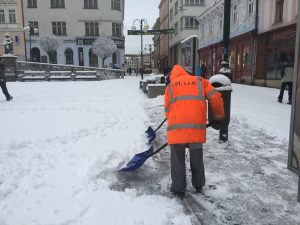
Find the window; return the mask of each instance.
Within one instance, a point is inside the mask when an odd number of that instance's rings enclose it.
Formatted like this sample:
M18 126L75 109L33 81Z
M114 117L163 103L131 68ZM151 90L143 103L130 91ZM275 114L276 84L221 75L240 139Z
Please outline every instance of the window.
M220 14L219 23L219 30L222 31L223 29L223 14Z
M119 23L112 23L112 35L115 36L121 37L121 24Z
M96 0L84 0L84 8L87 9L98 9L98 1Z
M54 35L61 36L66 36L66 22L52 22L52 30Z
M27 3L27 7L30 8L37 8L37 0L28 0Z
M170 21L172 21L173 17L173 8L171 8L170 11Z
M51 8L65 8L65 0L51 0Z
M74 64L73 59L73 53L72 49L68 48L65 50L66 64L72 64L70 65Z
M283 12L284 0L276 0L276 5L275 18L275 22L279 22L283 20Z
M98 22L85 22L85 35L88 36L99 36L99 26Z
M9 23L16 23L16 14L14 9L7 10L9 11Z
M176 36L178 33L178 22L176 22L174 28L174 35Z
M0 23L5 23L5 16L4 9L0 9Z
M196 19L195 21L195 17L184 17L184 28L187 29L198 29L199 27L199 23Z
M185 5L192 5L190 6L194 5L197 6L202 5L202 7L205 3L205 1L203 0L185 0Z
M29 21L29 24L31 24L30 29L30 35L37 35L38 37L39 34L39 30L36 34L34 31L35 28L39 29L38 22L39 21Z
M237 5L234 5L233 8L233 24L236 24L237 22L237 12L238 14L237 9Z
M180 20L180 30L183 30L183 17L181 17Z
M178 1L176 1L175 4L175 13L174 11L175 14L173 15L177 15L178 11Z
M111 2L111 6L112 10L116 10L120 11L121 9L121 1L119 0L112 0Z
M249 0L248 5L248 15L249 17L253 15L254 13L254 1L253 0Z

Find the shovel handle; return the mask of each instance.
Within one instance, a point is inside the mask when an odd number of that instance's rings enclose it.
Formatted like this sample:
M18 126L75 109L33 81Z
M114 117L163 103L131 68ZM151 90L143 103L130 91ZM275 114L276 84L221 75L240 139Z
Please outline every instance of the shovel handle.
M166 121L166 117L161 123L155 130L155 133Z
M147 158L148 158L156 154L166 147L168 144L169 143L166 143L164 144L155 151L147 156ZM209 122L211 123L206 124L206 128L210 127L213 123L214 122ZM165 119L161 124L160 126L167 120Z

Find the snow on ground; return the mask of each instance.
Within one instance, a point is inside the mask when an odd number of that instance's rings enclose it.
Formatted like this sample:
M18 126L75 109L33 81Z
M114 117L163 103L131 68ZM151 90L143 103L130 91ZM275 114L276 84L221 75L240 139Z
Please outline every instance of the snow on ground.
M169 148L147 161L143 167L132 173L117 172L118 168L135 154L147 149L143 131L150 125L156 126L164 119L163 110L163 96L149 100L139 88L139 77L125 77L125 79L94 82L40 82L8 83L8 89L15 98L10 103L0 99L1 123L0 140L0 225L100 225L138 225L193 224L193 218L188 215L181 201L169 194L170 179ZM296 202L297 194L297 177L286 169L290 111L291 105L276 103L279 90L275 89L233 84L231 121L229 129L229 142L218 144L218 131L208 128L208 141L204 148L206 175L207 180L203 195L194 195L189 178L187 190L204 209L202 218L203 224L270 224L275 225L288 224L293 225L300 224L299 206ZM163 126L157 133L155 148L165 143L166 126Z

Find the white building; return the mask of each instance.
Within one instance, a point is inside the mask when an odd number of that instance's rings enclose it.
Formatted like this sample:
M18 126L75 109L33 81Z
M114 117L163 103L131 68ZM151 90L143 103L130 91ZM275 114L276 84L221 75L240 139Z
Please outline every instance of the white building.
M38 33L33 32L33 30L26 35L27 58L30 59L30 46L31 44L32 61L39 62L50 62L46 53L41 47L39 42L40 38L53 35L57 36L60 40L60 44L57 50L57 56L55 61L59 64L66 64L97 67L108 66L113 64L117 64L122 67L124 63L124 59L125 49L124 45L125 39L123 33L124 8L125 0L24 0L23 8L25 24L32 24L34 28L38 28ZM109 37L117 44L117 50L113 56L105 60L104 65L102 65L102 59L94 55L92 51L92 44L95 39L102 35ZM31 42L30 39L30 34L31 32Z
M210 5L215 1L213 0L169 0L169 28L174 29L174 33L169 35L169 56L170 64L172 65L176 63L180 63L181 59L181 41L192 35L198 34L199 22L194 19Z

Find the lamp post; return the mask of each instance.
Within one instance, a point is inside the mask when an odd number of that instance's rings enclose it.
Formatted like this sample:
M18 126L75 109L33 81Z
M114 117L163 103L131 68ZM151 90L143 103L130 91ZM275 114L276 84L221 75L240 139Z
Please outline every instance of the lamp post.
M140 27L141 43L141 72L140 70L141 74L141 78L143 81L143 34L145 31L146 33L149 28L148 23L147 25L147 20L145 19L135 19L133 22L133 24L131 28L132 30L136 30L136 26L134 25L136 21L139 21L140 23ZM143 28L143 23L145 24Z
M150 53L150 68L152 71L152 44L146 44L144 50L147 50L147 46L148 46Z
M29 40L30 48L29 46L30 50L29 48L30 52L30 62L32 62L32 54L31 43L32 39L31 41L31 36L38 33L39 32L38 28L34 27L34 24L33 23L29 23L28 25L23 28L24 32L28 32L29 34Z

